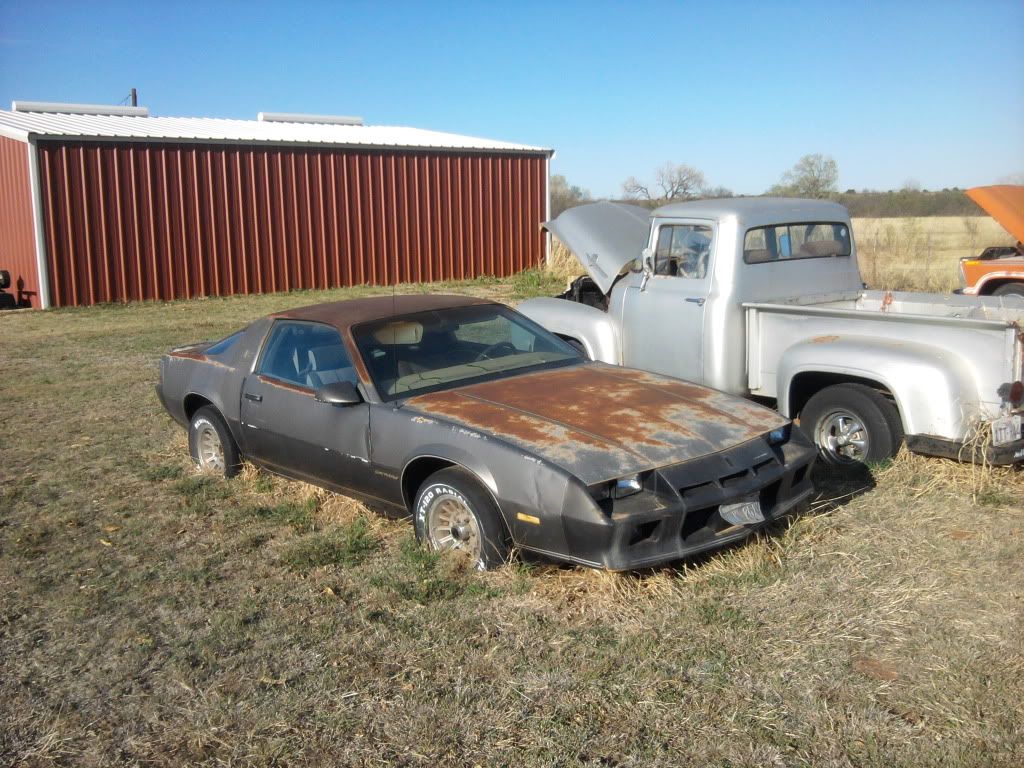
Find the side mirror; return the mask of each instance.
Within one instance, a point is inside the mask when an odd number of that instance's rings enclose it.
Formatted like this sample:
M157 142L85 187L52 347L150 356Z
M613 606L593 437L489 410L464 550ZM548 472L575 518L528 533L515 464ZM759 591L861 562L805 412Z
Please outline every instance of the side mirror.
M642 293L645 289L648 281L654 272L653 251L650 247L642 249L641 260L643 275L640 287Z
M363 399L355 385L349 381L341 381L328 384L315 391L314 397L316 401L334 405L345 406L361 403Z

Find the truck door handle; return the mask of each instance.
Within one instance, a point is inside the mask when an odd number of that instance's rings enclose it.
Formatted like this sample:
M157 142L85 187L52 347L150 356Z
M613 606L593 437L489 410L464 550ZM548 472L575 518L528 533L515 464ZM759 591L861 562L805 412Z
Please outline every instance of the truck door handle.
M689 297L684 300L687 302L696 304L699 306L704 306L706 299L702 297L695 298Z
M262 402L264 396L257 394L245 393L245 398L251 401L256 402Z

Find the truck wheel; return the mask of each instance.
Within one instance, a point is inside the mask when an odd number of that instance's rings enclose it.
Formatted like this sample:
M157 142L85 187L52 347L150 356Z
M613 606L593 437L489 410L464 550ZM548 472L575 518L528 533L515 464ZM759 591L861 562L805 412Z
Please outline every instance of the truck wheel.
M413 510L413 516L416 535L421 542L425 541L431 550L463 557L477 570L486 570L500 566L507 561L510 549L508 536L496 505L471 474L460 467L450 467L433 474L426 480L417 493Z
M229 478L237 474L241 467L241 460L238 448L226 425L216 409L211 406L204 406L196 411L191 420L189 431L189 448L192 459L199 470Z
M1001 285L994 290L992 295L1001 296L1015 295L1018 296L1024 296L1024 283L1014 282Z
M800 427L817 446L824 462L833 466L848 467L879 462L892 457L897 453L904 435L899 412L893 403L877 391L861 384L846 383L826 387L811 397L800 414Z

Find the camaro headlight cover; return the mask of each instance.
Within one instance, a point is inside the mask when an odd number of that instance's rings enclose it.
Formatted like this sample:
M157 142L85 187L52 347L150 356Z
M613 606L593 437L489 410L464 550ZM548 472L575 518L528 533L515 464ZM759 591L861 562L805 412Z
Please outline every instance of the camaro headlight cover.
M633 475L617 479L614 483L612 494L614 498L623 498L638 493L642 490L642 482L639 474Z

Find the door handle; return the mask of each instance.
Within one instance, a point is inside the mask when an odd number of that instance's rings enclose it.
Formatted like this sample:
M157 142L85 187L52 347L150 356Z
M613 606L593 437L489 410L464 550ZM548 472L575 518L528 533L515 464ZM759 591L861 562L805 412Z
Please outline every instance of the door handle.
M251 401L256 402L262 402L264 396L257 394L245 393L245 398Z
M689 297L684 300L687 302L697 304L698 306L702 306L706 303L706 299L702 297L697 298Z

